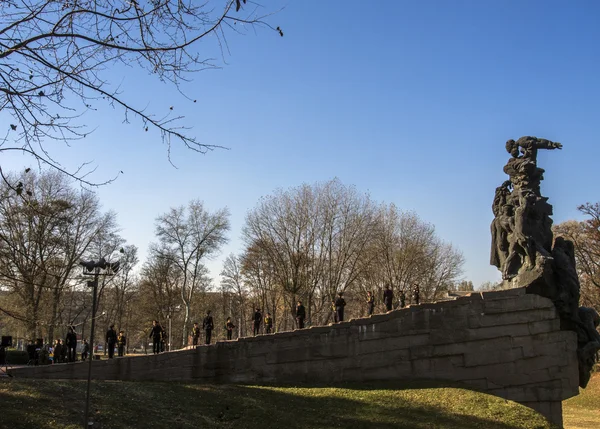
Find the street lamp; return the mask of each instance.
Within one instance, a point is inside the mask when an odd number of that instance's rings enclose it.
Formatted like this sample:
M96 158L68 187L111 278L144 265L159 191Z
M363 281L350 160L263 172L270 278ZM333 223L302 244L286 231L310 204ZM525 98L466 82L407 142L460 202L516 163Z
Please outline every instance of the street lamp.
M171 347L172 341L171 342L172 335L171 330L172 332L171 326L172 328L172 317L173 311L177 312L181 309L181 305L177 305L174 307L169 307L167 318L169 323L168 334L169 338L168 339L168 349L169 353L171 351Z
M94 423L88 421L89 415L89 405L91 381L92 365L94 357L94 339L95 319L98 281L100 275L111 276L115 274L119 268L119 262L109 263L103 258L98 261L81 261L80 264L83 268L83 275L93 275L95 280L87 282L87 286L93 288L92 310L90 342L90 354L88 374L86 400L84 422L84 429L90 428Z

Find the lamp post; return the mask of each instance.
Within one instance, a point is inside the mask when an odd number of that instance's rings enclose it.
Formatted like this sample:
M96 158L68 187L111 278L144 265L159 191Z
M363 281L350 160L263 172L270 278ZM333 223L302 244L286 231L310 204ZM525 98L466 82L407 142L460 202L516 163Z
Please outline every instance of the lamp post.
M107 263L105 259L102 258L98 261L89 261L87 262L81 261L80 264L83 268L83 275L93 275L95 279L87 282L87 286L93 288L92 301L92 309L90 341L90 351L88 371L87 386L84 422L84 429L90 428L94 423L88 421L89 417L89 404L91 384L92 364L94 357L94 336L96 312L98 280L100 275L111 276L119 270L119 262L111 263ZM103 274L100 270L104 270Z
M174 307L169 307L169 310L167 315L168 323L168 349L169 353L171 351L172 343L172 316L174 311L177 312L181 309L181 305L177 305Z

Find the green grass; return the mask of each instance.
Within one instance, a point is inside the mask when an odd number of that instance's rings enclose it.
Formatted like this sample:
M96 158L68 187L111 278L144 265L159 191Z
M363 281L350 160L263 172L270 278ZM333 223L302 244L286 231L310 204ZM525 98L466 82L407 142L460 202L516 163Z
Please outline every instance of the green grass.
M590 381L586 389L580 389L580 395L563 402L563 417L565 429L581 429L600 428L600 373L596 372Z
M330 387L289 387L226 385L208 385L185 383L117 382L92 382L92 408L95 421L100 422L103 429L146 428L188 429L195 428L266 428L271 429L352 428L386 429L397 428L501 429L520 428L551 428L542 416L519 404L457 386L442 386L427 382L361 384ZM48 429L69 429L82 427L86 382L14 379L0 379L0 428L21 429L43 428Z

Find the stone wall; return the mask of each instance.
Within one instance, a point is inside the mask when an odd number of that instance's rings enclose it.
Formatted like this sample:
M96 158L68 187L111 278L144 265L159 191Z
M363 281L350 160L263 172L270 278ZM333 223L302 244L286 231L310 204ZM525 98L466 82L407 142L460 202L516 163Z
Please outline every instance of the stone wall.
M578 394L577 341L575 332L560 331L560 321L553 303L547 298L529 294L522 288L503 291L476 293L454 300L416 306L333 325L247 338L158 355L121 358L93 363L93 378L104 380L194 380L214 383L309 382L328 383L332 382L401 379L430 379L460 381L488 393L516 401L538 410L552 422L562 425L562 400ZM13 369L10 374L17 377L54 378L86 378L88 366L82 363Z

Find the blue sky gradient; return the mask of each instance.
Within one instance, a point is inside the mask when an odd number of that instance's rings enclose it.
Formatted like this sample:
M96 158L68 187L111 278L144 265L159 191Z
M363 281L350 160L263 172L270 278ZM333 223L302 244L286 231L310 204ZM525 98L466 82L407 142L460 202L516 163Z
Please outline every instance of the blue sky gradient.
M292 0L264 2L266 12L285 8L267 20L284 31L284 38L264 29L250 30L246 36L228 36L229 53L222 57L214 39L205 41L198 50L207 57L215 57L224 68L196 73L181 89L195 104L169 86L134 68L116 67L106 72L136 105L159 113L185 114L185 123L202 142L230 147L201 156L178 146L172 149L172 167L157 133L143 132L141 123L123 124L123 111L100 104L85 119L98 130L71 148L51 143L52 154L70 168L91 159L99 166L92 178L102 180L124 170L117 182L98 190L105 209L117 210L123 237L140 248L142 259L154 235L154 218L172 206L186 204L192 197L202 199L210 210L228 206L232 214L231 242L209 266L217 284L222 259L230 252L242 252L240 236L246 213L261 197L278 189L337 178L381 200L418 213L422 219L435 225L439 235L463 251L466 259L465 278L477 284L500 279L497 269L489 265L491 203L495 188L506 179L502 169L508 158L504 146L505 140L529 134L564 143L564 150L540 153L539 165L546 170L542 192L554 206L554 223L578 217L577 204L600 201L597 173L600 156L600 1L377 1ZM30 160L4 155L3 166L15 169L32 164Z

